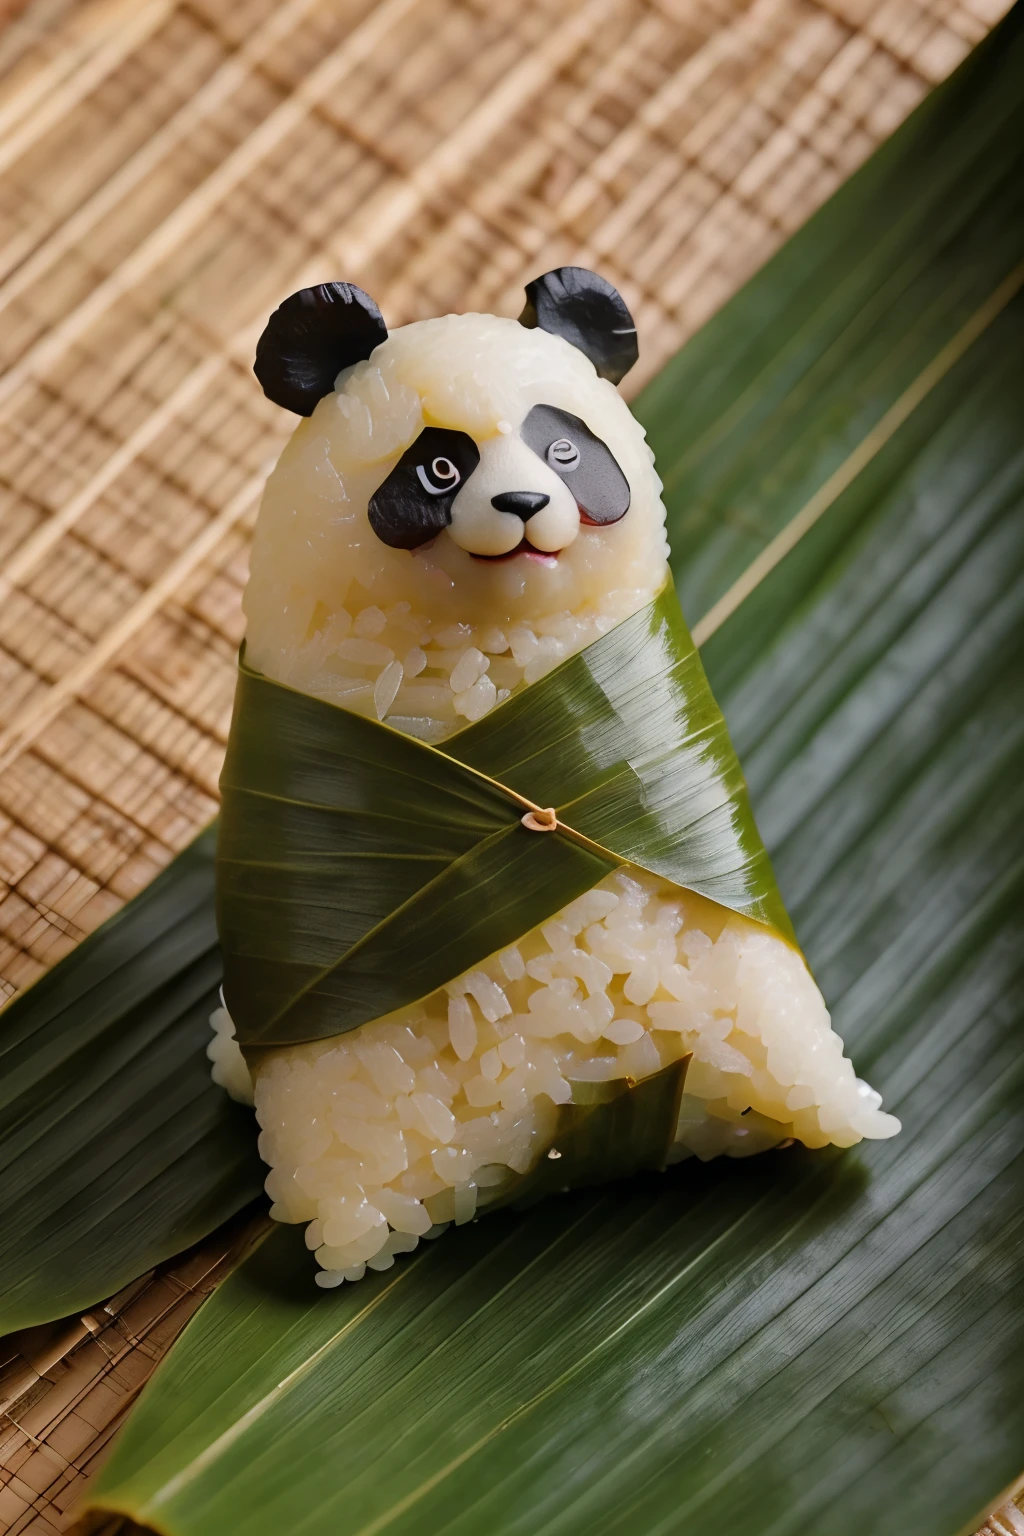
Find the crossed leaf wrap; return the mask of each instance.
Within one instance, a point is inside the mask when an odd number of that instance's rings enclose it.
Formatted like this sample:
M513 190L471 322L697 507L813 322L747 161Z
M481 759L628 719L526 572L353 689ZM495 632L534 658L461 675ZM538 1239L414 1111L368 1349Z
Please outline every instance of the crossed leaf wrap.
M225 997L242 1046L249 1051L336 1036L427 995L541 923L623 863L632 863L791 936L789 922L753 818L740 768L673 589L668 585L654 602L438 748L271 680L241 663L222 786L223 801L217 859L218 922L224 957ZM530 805L557 808L560 830L542 835L521 825ZM665 1068L673 1087L670 1099L677 1103L681 1074ZM600 1121L615 1113L614 1096L601 1106Z
M223 802L217 857L218 922L224 954L226 1000L243 1046L283 1045L338 1035L420 998L523 935L623 863L632 863L792 936L752 814L742 773L671 586L654 602L438 748L268 679L241 663L230 738L221 783ZM565 830L541 836L520 824L528 805L554 806Z

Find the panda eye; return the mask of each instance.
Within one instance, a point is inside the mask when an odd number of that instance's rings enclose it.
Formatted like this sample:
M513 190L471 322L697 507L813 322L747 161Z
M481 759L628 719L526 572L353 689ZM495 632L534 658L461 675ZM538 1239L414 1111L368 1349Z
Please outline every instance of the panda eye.
M428 467L422 463L416 466L417 476L423 488L429 495L437 496L449 493L461 482L461 475L455 464L448 457L438 456L433 459Z
M547 450L546 455L548 462L557 470L564 472L572 471L579 465L581 456L578 447L567 438L563 437L551 443Z

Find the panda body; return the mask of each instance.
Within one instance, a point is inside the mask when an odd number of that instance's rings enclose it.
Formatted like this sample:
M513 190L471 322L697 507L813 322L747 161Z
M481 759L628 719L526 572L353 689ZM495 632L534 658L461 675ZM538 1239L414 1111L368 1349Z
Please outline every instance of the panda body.
M478 718L653 600L669 577L661 487L643 433L611 381L631 322L614 290L598 289L605 334L587 340L594 307L577 307L558 335L544 328L572 285L591 298L587 273L562 285L531 285L534 325L474 313L418 322L397 330L335 376L321 357L308 410L268 482L258 521L245 604L249 664L284 683L435 742ZM267 1052L255 1072L255 1100L275 1217L304 1223L327 1287L383 1267L449 1222L470 1220L548 1154L573 1082L645 1078L688 1053L692 1056L670 1158L748 1155L796 1137L812 1147L894 1134L900 1127L844 1056L820 994L799 954L776 933L645 872L624 867L512 946L428 998L341 1036ZM214 1015L213 1076L240 1097L250 1085L225 1009Z

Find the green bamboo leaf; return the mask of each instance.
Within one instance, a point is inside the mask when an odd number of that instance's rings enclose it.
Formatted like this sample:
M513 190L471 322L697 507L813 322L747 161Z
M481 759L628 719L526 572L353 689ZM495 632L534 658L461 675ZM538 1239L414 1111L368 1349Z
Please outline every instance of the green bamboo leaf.
M523 909L549 912L589 890L615 866L562 837L535 837L517 821L479 843L345 952L340 962L328 968L292 998L252 1042L259 1048L269 1040L328 1037L339 1033L338 1019L374 1018L435 989L473 963L520 937ZM395 954L402 954L402 967L395 967Z
M677 1121L689 1059L688 1055L637 1084L627 1079L573 1083L573 1102L561 1107L551 1150L524 1179L515 1179L506 1202L499 1198L489 1210L509 1202L517 1209L525 1209L549 1195L593 1186L648 1170L664 1172L665 1148L670 1145Z
M202 1310L143 1397L91 1500L176 1536L296 1531L305 1536L527 1536L664 1536L738 1529L769 1536L955 1536L1018 1474L1024 1454L1024 1314L1019 1306L1024 1210L1024 868L1019 839L1024 793L1024 469L1018 424L1024 399L1024 299L1007 302L894 429L706 645L705 661L748 772L752 793L803 940L851 1050L904 1119L901 1137L839 1154L781 1151L742 1164L684 1165L657 1179L544 1201L527 1215L500 1214L445 1237L373 1280L312 1297L300 1239L279 1231ZM999 199L1022 169L1024 134L1007 132L1006 91L1019 95L1024 15L1014 15L926 113L859 183L892 189L927 189L948 186L948 158ZM813 225L793 242L795 263L828 293L855 279L865 306L892 278L891 210L881 207L882 237L829 246ZM986 240L952 250L982 309L1024 254L1019 201L1003 198L1003 223L980 195ZM807 357L835 346L835 317L794 289L779 302L775 344L799 331ZM778 439L800 446L806 367L764 412ZM786 468L772 495L795 512L824 478L797 455L766 455ZM852 369L865 398L865 438L895 396L877 352L875 382ZM723 431L743 414L750 375L717 398ZM753 499L760 465L748 460L743 492ZM959 325L932 331L933 360ZM907 307L915 347L922 308ZM826 449L822 420L808 460Z
M1021 258L1018 238L1024 187L1014 149L1024 135L1020 83L1024 59L1017 18L1006 21L871 159L661 371L633 404L655 452L669 514L672 565L684 611L701 638L700 622L767 544L847 461Z
M204 1053L221 973L212 911L214 838L208 831L140 896L2 1013L0 1033L0 1333L57 1318L94 1303L205 1235L261 1191L263 1172L253 1144L252 1118L211 1083Z
M218 896L227 1001L240 1040L249 1048L334 1036L424 996L520 937L628 860L792 935L751 811L743 777L672 588L656 601L438 749L254 673L243 662L222 785ZM540 837L520 826L524 805L554 805L568 831ZM572 831L598 846L580 845Z
M752 815L740 766L673 589L668 589L653 603L449 742L444 749L542 805L553 804L568 825L625 859L791 935L792 931Z
M222 787L223 804L218 845L218 923L225 952L226 989L237 1027L244 1029L254 1000L260 1028L246 1028L239 1036L258 1044L289 1037L285 1020L297 997L316 999L339 960L368 938L398 908L406 908L418 892L430 892L435 879L484 841L518 823L518 812L510 799L471 773L392 730L263 678L242 662ZM380 977L385 986L394 967L392 957ZM351 1003L358 1009L360 996L356 981Z

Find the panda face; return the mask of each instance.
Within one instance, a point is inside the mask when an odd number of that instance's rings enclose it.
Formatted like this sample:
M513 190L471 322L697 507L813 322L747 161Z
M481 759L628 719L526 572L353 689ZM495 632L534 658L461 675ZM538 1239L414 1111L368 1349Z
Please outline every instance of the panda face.
M446 528L454 544L483 561L521 556L551 560L576 539L581 525L604 527L624 517L630 505L629 483L608 447L574 414L540 402L530 409L517 433L509 429L479 443L464 432L435 427L424 428L368 502L369 521L378 538L391 547L413 550L432 540Z

